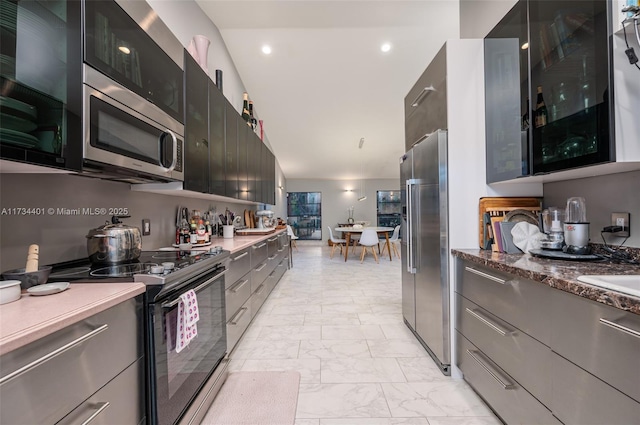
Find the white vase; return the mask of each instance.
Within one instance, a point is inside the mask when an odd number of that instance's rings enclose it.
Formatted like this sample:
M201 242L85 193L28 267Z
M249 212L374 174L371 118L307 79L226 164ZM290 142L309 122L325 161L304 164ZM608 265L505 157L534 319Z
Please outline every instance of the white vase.
M205 71L208 75L208 49L210 44L210 40L206 37L202 35L195 35L193 38L197 54L196 60Z

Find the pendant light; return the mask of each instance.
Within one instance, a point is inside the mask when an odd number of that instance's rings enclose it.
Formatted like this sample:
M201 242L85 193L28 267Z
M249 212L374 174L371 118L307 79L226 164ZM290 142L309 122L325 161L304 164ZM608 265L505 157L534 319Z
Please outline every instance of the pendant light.
M361 175L360 192L360 196L357 201L363 201L367 198L364 194L364 170L363 163L364 159L362 153L360 154L361 166ZM361 138L359 142L359 149L361 150L363 146L364 142L364 138Z

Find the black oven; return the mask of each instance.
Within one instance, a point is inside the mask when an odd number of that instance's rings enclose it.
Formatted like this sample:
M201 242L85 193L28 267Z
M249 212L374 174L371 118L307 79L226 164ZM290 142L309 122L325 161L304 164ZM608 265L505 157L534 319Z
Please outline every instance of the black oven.
M150 424L167 425L177 423L226 354L225 275L226 271L224 265L220 265L212 271L175 285L174 289L149 300L147 314L148 333L149 373L148 381L149 395L148 399ZM178 317L178 305L182 295L191 289L195 290L200 318L197 324L197 337L178 353L176 349L176 329Z
M127 263L109 265L103 264L91 264L87 258L54 265L48 281L67 281L104 284L127 281L144 283L146 287L144 298L144 324L146 408L147 423L151 425L175 424L182 420L194 421L210 405L226 376L227 362L225 287L226 264L230 254L217 246L206 252L190 251L143 251L137 260ZM197 322L197 336L179 352L175 350L178 305L181 295L191 290L195 291L200 318Z

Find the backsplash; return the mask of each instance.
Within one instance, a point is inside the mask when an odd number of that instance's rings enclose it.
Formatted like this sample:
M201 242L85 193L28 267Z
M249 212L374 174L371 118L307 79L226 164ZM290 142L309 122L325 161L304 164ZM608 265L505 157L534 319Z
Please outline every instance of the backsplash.
M600 231L605 227L611 225L611 212L630 212L630 236L623 246L640 248L640 196L638 192L640 188L640 171L629 172L550 183L544 184L544 207L554 206L564 208L569 197L579 196L585 198L587 214L587 219L590 223L590 242L599 244L604 243ZM605 234L606 244L616 246L623 242L625 238L618 238Z
M111 212L127 212L132 217L121 220L126 224L142 228L142 219L149 219L151 223L151 235L142 237L142 248L148 250L168 246L175 242L175 225L177 206L206 211L214 204L218 213L224 212L226 208L242 216L244 209L256 209L256 205L229 203L208 200L130 191L130 184L101 180L74 175L54 174L0 174L0 210L2 214L0 221L0 272L16 268L24 268L29 244L40 245L40 264L49 264L87 257L85 237L90 229L95 228L110 220ZM31 208L31 214L26 213Z

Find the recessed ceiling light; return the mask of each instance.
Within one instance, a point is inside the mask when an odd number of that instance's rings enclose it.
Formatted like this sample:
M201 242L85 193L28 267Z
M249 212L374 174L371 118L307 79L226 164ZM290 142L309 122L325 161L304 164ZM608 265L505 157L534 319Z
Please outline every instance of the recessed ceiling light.
M529 44L530 43L526 42L522 44L521 47L522 50L525 50L529 48Z
M268 45L264 45L261 50L262 50L263 53L267 55L271 54L272 50L270 46Z
M382 52L389 52L391 49L391 44L389 43L383 43L380 48Z
M118 50L125 54L130 54L130 49L128 47L124 46L120 46L119 45Z

